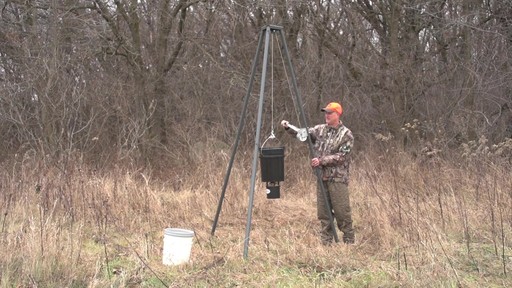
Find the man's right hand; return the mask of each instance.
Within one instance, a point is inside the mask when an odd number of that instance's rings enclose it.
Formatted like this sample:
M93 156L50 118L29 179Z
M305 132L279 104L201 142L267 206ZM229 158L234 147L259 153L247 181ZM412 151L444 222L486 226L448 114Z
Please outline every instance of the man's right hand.
M283 120L282 119L281 124L284 128L288 128L289 122L287 120Z

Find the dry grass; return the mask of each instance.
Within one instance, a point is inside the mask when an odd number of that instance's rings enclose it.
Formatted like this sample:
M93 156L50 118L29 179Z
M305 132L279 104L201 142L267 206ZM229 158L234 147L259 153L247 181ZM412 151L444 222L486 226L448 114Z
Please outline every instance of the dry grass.
M0 237L2 248L0 253L1 287L325 287L482 287L512 286L510 266L512 254L512 181L508 164L471 160L449 161L438 159L423 162L400 153L375 157L359 157L353 166L351 187L353 212L357 236L357 245L322 247L318 240L313 174L305 166L305 157L287 155L286 180L281 188L282 200L266 200L262 183L257 183L248 260L242 258L247 211L251 157L240 157L231 177L215 237L209 237L228 158L224 153L198 155L204 164L193 173L178 173L166 182L154 180L142 172L119 169L108 173L99 173L85 167L78 158L72 165L57 164L45 165L46 161L27 154L2 167ZM191 228L196 232L190 264L170 268L161 264L163 231L167 227Z

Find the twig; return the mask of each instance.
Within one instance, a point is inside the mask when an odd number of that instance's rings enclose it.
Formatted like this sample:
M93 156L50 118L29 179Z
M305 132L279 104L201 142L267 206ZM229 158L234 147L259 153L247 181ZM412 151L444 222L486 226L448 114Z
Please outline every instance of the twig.
M505 278L507 275L506 264L505 245L505 233L504 228L503 213L501 206L499 206L498 211L499 209L501 230L502 250L502 257L503 271Z
M128 244L130 248L135 254L137 257L152 274L159 280L164 287L169 287L169 286L165 281L161 279L158 275L143 259L137 251L133 247L130 240L124 235L122 235L122 236Z
M130 247L136 255L138 258L151 273L161 282L164 287L169 287L169 285L159 277L155 271L147 264L135 249L131 247L131 244ZM125 237L124 237L127 242L129 240ZM130 243L129 241L128 243Z
M103 243L105 257L107 273L108 273L109 280L111 280L111 272L109 268L109 263L107 247L106 243L107 227L107 213L105 213L104 218L103 237L102 241Z
M5 227L6 219L9 213L10 206L12 197L12 193L10 193L8 199L6 209L4 213L4 217L2 223L2 227L1 232L2 234L5 230Z
M447 255L446 251L443 246L439 237L439 234L438 237L436 237L440 246L442 250L444 255L448 261L449 264L451 268L454 273L457 283L458 284L457 287L462 287L462 285L459 279L458 273L457 272L453 265L453 263L449 256Z

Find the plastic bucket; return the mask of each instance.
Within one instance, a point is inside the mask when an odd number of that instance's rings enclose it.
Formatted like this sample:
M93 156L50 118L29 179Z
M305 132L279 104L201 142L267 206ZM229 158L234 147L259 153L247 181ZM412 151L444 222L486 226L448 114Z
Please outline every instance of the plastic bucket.
M164 265L177 265L182 264L188 262L190 257L194 234L194 232L190 230L175 228L168 228L164 229L164 233L163 254L162 261Z

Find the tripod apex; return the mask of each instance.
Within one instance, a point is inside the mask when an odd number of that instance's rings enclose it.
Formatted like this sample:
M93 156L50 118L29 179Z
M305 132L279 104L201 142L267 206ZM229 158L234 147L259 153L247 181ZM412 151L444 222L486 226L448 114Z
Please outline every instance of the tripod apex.
M267 30L265 29L270 28L271 31L274 32L279 30L283 30L283 27L281 26L275 25L269 24L271 25L267 25L263 26L261 30Z

